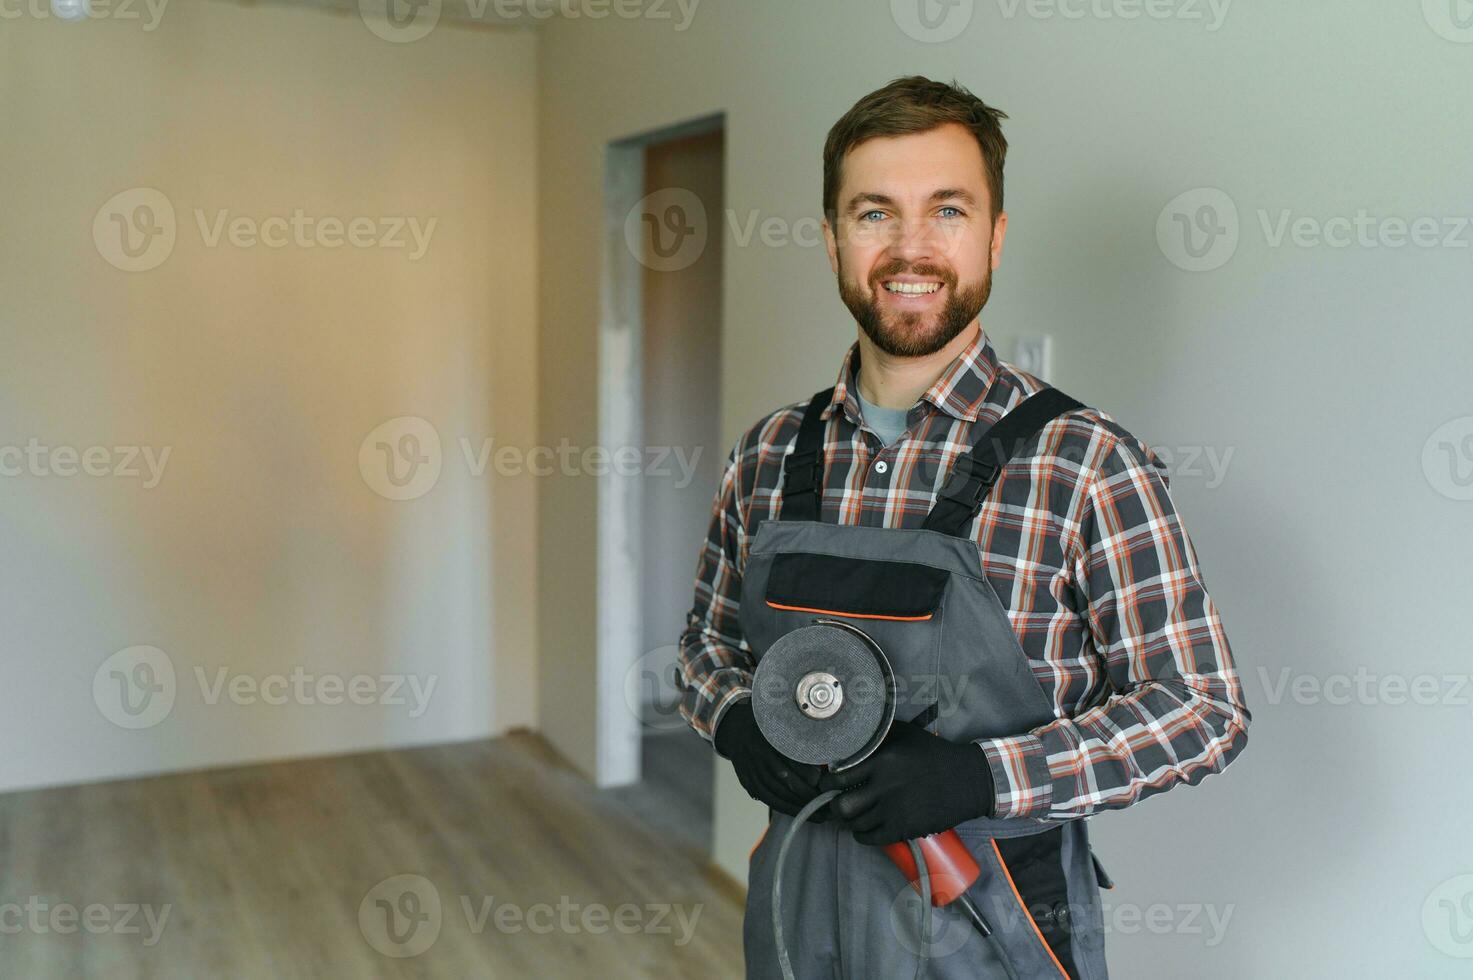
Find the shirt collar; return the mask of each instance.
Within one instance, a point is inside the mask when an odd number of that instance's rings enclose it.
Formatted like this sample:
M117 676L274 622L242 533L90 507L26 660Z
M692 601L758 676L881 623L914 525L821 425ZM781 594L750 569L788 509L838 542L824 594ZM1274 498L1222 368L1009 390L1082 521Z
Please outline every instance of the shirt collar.
M921 398L939 410L955 418L971 422L977 420L986 395L998 371L998 358L984 330L979 329L973 341L952 360ZM820 413L825 422L841 404L850 422L860 424L861 412L857 397L857 380L861 359L859 343L857 339L845 354L829 405Z

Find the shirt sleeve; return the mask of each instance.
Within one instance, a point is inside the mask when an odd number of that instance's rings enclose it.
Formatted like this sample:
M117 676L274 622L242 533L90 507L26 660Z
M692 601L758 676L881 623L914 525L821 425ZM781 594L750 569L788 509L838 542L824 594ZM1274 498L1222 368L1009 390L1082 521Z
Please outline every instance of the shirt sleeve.
M1067 819L1125 807L1184 782L1191 785L1224 768L1244 748L1250 717L1218 610L1207 593L1192 544L1169 495L1163 465L1148 448L1133 438L1118 438L1083 488L1078 534L1065 544L1094 652L1110 684L1103 702L1018 736L980 740L995 782L997 818Z
M721 717L729 706L750 696L755 660L740 627L741 558L745 545L745 528L740 506L740 462L743 457L741 442L729 454L711 512L708 534L699 551L695 580L694 601L679 639L678 654L683 691L679 712L699 735L711 742Z

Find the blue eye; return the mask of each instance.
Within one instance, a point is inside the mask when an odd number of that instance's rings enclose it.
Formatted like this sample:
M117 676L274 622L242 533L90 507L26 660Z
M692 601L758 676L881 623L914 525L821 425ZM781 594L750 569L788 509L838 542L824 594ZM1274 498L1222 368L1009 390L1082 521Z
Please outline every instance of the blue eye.
M962 216L965 214L957 208L953 206L945 206L940 210L947 211L954 211L958 216Z
M859 215L859 219L862 223L869 215L882 214L883 212L876 210L872 210Z

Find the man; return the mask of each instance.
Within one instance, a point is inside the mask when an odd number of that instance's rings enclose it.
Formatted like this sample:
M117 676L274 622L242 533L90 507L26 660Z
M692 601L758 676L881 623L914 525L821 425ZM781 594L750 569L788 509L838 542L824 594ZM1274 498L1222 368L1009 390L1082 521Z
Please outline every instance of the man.
M697 570L694 604L680 638L684 718L732 763L743 787L784 824L821 791L841 791L797 836L841 835L807 852L806 861L837 863L815 876L849 880L852 890L900 878L874 847L958 827L989 879L1005 879L1028 916L1000 926L1019 976L1105 976L1098 887L1109 883L1089 852L1083 819L1221 771L1243 748L1250 719L1221 621L1168 491L1166 468L1150 448L1103 411L1085 407L998 358L979 321L1004 242L1002 114L958 86L908 76L863 97L830 130L824 150L824 230L830 263L859 332L830 391L774 411L745 432L728 457ZM869 611L875 595L794 606L773 601L768 552L853 556L864 576L890 552L935 545L917 564L980 560L981 576L958 574L949 591L982 582L975 606L993 605L1005 640L977 625L974 636L946 636L957 657L1026 664L1044 705L1025 730L988 731L986 717L1005 715L1026 697L1012 696L950 719L898 720L879 749L855 767L834 772L786 759L766 742L753 720L752 677L756 662L775 638L812 621L822 608L882 635L893 657L935 639ZM896 945L877 919L847 921L848 909L884 905L852 894L807 895L785 934L814 975L881 976L899 967L873 965ZM754 851L745 930L748 976L779 975L765 916L775 834L768 832ZM967 468L998 421L1040 391L1059 402L981 484ZM969 944L937 976L1001 976L989 954ZM813 481L794 460L803 420L819 452ZM860 529L890 529L869 556L851 545ZM947 524L966 544L958 559L947 537L924 530ZM854 878L851 866L867 862L880 869Z

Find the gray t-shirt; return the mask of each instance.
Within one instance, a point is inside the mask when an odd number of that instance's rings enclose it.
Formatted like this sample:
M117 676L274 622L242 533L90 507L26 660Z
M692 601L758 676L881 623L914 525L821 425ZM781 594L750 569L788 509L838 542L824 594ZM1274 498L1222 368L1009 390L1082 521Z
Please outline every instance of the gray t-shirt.
M879 434L885 447L894 442L906 431L908 410L885 408L868 401L860 392L857 383L854 391L860 404L864 421Z

